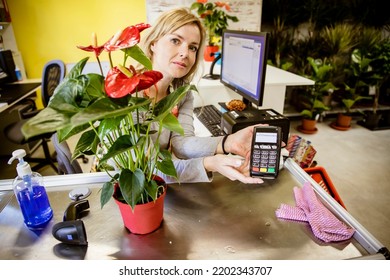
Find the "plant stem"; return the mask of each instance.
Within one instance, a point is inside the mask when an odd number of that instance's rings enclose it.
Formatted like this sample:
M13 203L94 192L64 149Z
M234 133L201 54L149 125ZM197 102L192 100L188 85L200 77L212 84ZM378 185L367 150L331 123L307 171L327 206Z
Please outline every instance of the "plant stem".
M98 56L96 56L97 61L99 66L101 75L104 76L103 71L100 60Z

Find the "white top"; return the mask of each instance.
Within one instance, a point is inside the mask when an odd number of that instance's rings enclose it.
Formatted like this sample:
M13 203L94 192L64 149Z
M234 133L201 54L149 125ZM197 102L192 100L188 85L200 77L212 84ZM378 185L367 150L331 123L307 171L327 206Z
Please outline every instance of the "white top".
M282 85L286 86L309 85L314 85L314 81L309 79L287 71L281 69L270 65L267 65L265 85ZM201 87L205 87L222 86L219 80L200 79L198 86ZM214 74L220 74L221 69L220 65L215 64L213 71ZM205 62L204 68L204 72L208 74L210 67L210 63ZM194 80L195 81L199 80L200 73Z

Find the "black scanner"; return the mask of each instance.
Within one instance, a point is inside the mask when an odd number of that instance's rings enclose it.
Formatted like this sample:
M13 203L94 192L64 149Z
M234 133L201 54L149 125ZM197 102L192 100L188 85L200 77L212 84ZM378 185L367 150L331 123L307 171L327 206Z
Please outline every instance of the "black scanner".
M55 224L52 229L52 233L55 238L60 241L64 243L76 245L88 245L86 231L82 220L76 220L72 221L66 221Z
M272 109L264 109L248 108L243 111L238 112L234 111L228 111L222 114L221 123L221 128L225 134L231 134L239 130L251 125L260 124L267 124L271 126L277 126L281 127L282 131L282 141L287 145L289 135L290 123L289 119Z
M85 215L89 209L89 204L88 200L77 200L70 203L64 213L63 222L60 222L54 225L52 229L52 235L58 240L62 242L67 244L78 245L88 245L86 232L85 227L83 221L79 219Z

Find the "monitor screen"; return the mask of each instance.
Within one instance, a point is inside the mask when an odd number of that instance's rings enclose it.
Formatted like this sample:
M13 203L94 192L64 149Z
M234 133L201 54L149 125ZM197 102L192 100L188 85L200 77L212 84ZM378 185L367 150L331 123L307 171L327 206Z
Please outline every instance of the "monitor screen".
M268 41L268 33L263 32L241 31L225 30L223 34L222 41L221 74L220 82L243 97L243 101L248 105L254 104L258 106L262 106L267 61Z

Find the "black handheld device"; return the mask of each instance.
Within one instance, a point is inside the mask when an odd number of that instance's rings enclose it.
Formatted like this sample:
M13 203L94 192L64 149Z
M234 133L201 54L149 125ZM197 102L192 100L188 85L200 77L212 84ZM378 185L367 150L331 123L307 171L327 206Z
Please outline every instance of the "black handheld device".
M253 131L252 146L250 162L250 177L260 177L266 179L273 179L277 178L279 171L279 167L281 148L281 128L277 126L256 126Z

